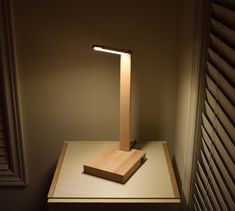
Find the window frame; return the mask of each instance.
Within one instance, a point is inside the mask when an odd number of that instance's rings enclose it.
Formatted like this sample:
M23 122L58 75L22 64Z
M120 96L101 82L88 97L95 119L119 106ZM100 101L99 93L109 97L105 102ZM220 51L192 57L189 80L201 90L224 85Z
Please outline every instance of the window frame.
M3 92L4 94L3 99L5 106L6 122L8 138L7 141L9 153L9 170L0 171L0 186L26 186L26 176L24 158L22 136L21 130L21 126L17 85L16 71L14 49L13 35L12 18L12 6L10 0L1 0L0 3L0 65L0 69L2 76Z

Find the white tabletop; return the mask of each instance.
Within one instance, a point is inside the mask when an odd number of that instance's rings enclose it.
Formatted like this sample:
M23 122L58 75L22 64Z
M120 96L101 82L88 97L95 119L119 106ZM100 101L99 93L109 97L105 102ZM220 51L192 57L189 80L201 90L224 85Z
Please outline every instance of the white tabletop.
M174 174L172 170L171 162L169 162L169 156L165 142L159 142L155 141L138 144L134 147L145 151L147 160L134 174L125 184L121 184L111 181L93 176L84 174L83 171L83 164L108 144L113 143L117 143L119 142L96 141L71 141L65 143L51 187L48 197L49 198L48 202L55 200L62 200L66 201L77 200L83 201L122 202L129 201L156 202L168 201L175 202L180 202L179 198L178 189L175 180Z

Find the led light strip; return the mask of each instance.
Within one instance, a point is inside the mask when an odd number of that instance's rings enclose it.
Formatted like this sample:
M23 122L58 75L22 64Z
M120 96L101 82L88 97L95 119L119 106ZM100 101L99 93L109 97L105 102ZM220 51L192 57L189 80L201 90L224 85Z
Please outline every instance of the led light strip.
M131 51L124 50L120 49L111 48L102 46L94 45L93 44L93 48L96 52L97 51L109 53L120 55L127 55L131 54Z

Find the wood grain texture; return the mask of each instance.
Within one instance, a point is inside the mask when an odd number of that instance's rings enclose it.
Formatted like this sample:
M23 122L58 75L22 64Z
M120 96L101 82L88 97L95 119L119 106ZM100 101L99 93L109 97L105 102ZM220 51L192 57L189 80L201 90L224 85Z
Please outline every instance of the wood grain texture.
M58 162L56 168L53 178L50 189L48 194L48 198L49 198L53 197L56 186L60 172L61 168L64 158L65 154L68 144L69 143L64 143L62 148Z
M166 159L169 172L172 184L173 190L175 197L176 198L180 198L180 194L179 193L177 184L176 179L174 173L173 167L171 161L171 160L168 149L167 144L163 144L163 147Z
M130 149L130 128L131 100L131 55L129 54L127 55L121 55L120 66L120 150L127 151L131 150Z
M125 183L131 176L142 164L145 158L145 154L143 151L139 150L132 149L132 150L128 152L119 150L119 146L116 144L110 144L101 151L98 153L90 160L84 164L84 173L89 174L121 183Z

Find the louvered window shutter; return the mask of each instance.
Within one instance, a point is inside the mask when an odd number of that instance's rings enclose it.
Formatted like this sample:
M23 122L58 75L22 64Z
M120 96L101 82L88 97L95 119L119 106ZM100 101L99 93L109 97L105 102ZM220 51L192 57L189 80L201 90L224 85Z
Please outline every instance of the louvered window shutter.
M14 37L12 23L12 2L8 0L1 0L0 3L0 186L26 186L26 176L25 172L23 147L21 130L20 117L19 103L18 96L17 79L14 52L14 45L13 39Z
M0 115L0 171L4 171L9 169L9 163L8 150L7 146L6 131L4 126L3 113L1 107L0 110L1 108Z
M0 88L0 171L5 171L9 170L9 159L8 152L7 135L6 120L5 116L3 100L3 93L1 87Z
M235 179L235 118L235 34L235 2L230 0L223 1L213 0L211 4L210 27L208 37L208 41L206 69L205 77L206 81L205 90L204 111L202 112L201 139L201 145L200 154L197 160L197 167L193 192L193 206L195 211L207 210L216 211L228 211L235 210L235 187L234 183Z

